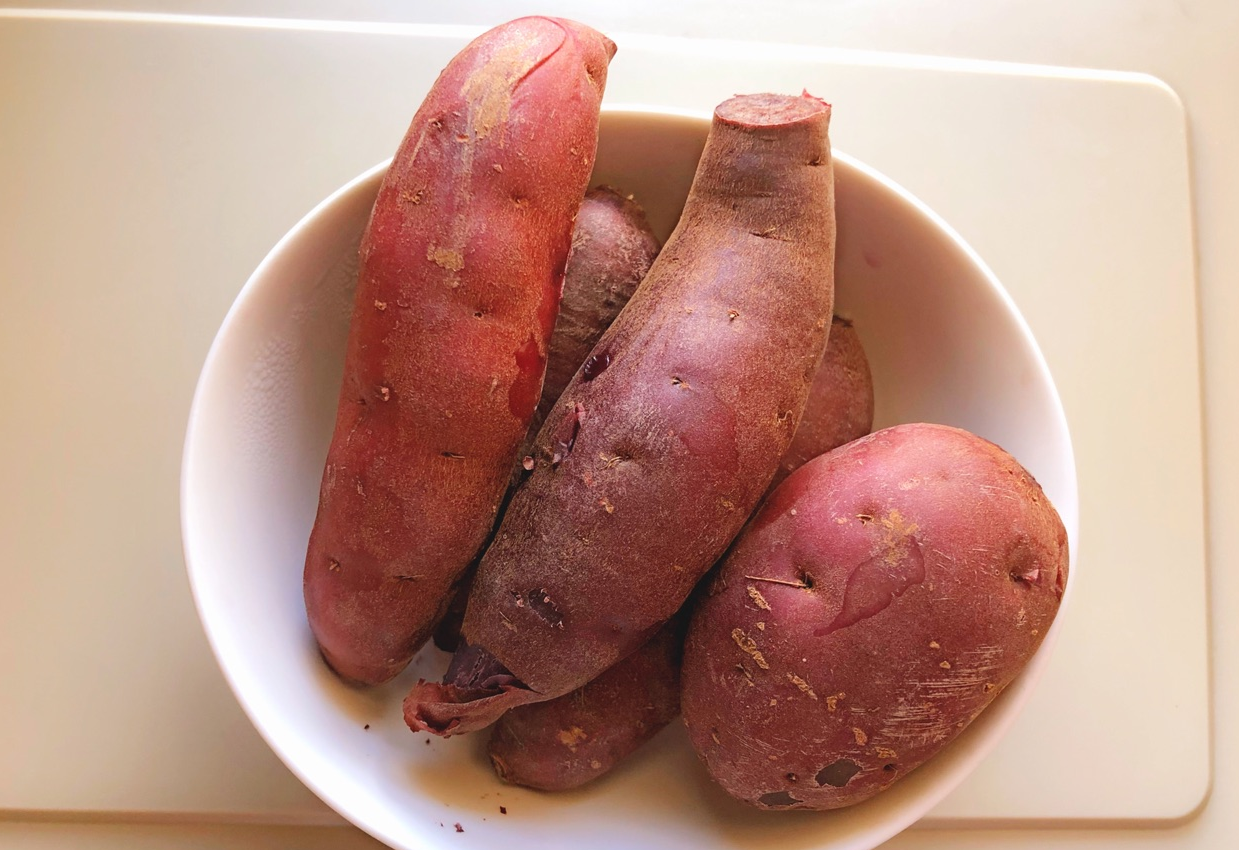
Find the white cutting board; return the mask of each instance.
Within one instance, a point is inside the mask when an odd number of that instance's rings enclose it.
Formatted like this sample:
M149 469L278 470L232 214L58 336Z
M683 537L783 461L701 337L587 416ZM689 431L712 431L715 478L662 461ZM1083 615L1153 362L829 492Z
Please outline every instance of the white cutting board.
M200 633L183 572L177 520L177 477L184 423L196 375L215 330L243 281L273 243L318 200L392 151L434 75L472 30L229 22L165 17L28 15L0 10L0 579L0 818L72 812L168 819L328 823L336 821L269 753L231 698ZM1211 759L1198 340L1185 116L1175 95L1149 77L618 35L607 101L660 104L704 111L735 91L808 89L834 103L834 143L904 184L949 220L992 266L1026 315L1059 383L1075 443L1082 493L1076 593L1049 673L1008 739L925 823L1163 823L1191 816L1207 796Z

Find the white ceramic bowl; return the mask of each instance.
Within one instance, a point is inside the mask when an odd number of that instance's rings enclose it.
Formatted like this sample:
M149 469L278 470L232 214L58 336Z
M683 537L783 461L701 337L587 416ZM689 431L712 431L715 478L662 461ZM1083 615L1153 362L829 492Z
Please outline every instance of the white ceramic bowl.
M1003 735L1044 668L1058 625L1018 680L945 752L872 801L840 812L759 813L732 801L710 783L677 722L611 775L580 791L553 796L501 785L484 757L485 735L430 741L407 731L400 702L413 680L440 676L447 656L428 648L397 681L373 690L356 690L339 683L319 659L306 622L301 591L302 565L332 425L351 301L357 244L386 165L381 164L326 199L279 242L250 278L224 322L205 363L190 416L183 466L182 517L186 563L200 616L225 677L255 726L289 768L340 814L392 847L531 850L558 848L815 848L872 848L914 822L961 781ZM1074 545L1078 519L1075 470L1066 422L1047 366L1017 308L984 264L941 219L897 186L860 163L837 152L838 312L854 319L873 366L879 426L908 421L934 421L967 428L1004 446L1037 477L1063 517ZM663 238L676 221L710 123L707 119L656 110L610 109L604 113L595 179L636 194Z

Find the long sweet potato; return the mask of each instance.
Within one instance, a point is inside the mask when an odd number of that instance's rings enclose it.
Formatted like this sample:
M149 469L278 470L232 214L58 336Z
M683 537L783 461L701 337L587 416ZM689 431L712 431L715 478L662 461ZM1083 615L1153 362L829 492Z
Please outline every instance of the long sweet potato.
M833 301L834 212L827 104L810 96L749 95L720 104L680 223L626 309L608 330L556 405L535 442L535 468L516 492L493 543L483 558L466 613L463 644L442 684L418 683L405 701L405 717L411 728L449 735L483 727L517 704L551 699L579 687L639 647L682 605L694 585L735 536L765 490L791 440L828 337Z
M381 186L361 247L359 277L337 416L305 564L304 590L309 622L327 664L343 677L363 684L384 682L404 668L443 611L451 585L480 549L493 525L514 458L537 404L575 216L590 175L596 148L599 108L613 43L588 27L558 18L523 18L490 30L468 45L441 73L414 118Z

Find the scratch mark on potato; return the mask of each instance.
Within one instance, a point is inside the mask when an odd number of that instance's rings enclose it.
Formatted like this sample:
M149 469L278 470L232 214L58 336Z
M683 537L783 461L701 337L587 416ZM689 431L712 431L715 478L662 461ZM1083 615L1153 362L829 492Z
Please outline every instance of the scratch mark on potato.
M745 634L743 630L739 628L734 628L731 634L733 640L744 652L752 657L754 661L761 669L766 670L770 669L770 666L758 648L756 642Z
M798 675L789 672L786 677L802 692L814 700L819 700L816 694L808 683Z

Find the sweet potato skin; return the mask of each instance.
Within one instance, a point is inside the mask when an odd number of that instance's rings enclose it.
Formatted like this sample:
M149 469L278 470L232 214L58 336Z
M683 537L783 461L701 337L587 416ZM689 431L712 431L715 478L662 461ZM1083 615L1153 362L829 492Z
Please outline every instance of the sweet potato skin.
M303 581L308 620L325 660L343 678L368 685L385 681L403 669L441 614L452 584L481 547L493 524L512 463L538 399L574 218L593 166L600 101L613 44L600 34L571 21L525 17L493 29L469 44L443 71L417 112L382 184L360 247L360 270L335 429L324 472L318 513L309 542Z
M506 782L542 790L559 791L575 788L599 778L640 747L679 715L679 670L685 617L677 617L664 626L643 646L581 688L553 700L519 707L504 714L494 726L487 750L497 773Z
M649 270L661 247L639 203L613 187L602 185L590 189L581 206L574 230L559 312L551 342L541 400L531 426L531 443L547 415L606 330L626 305Z
M1067 538L1061 520L1035 480L1006 451L967 432L941 425L915 424L884 429L817 458L791 475L771 496L737 542L695 609L686 641L682 678L682 708L691 741L713 778L729 793L760 808L839 808L870 798L941 750L1009 684L1036 650L1055 616L1068 574Z
M868 360L855 327L851 321L834 316L828 344L810 390L802 417L791 444L782 459L771 487L775 487L796 469L818 456L870 433L873 424L875 403L872 376Z
M732 99L719 107L679 224L640 287L554 406L535 443L535 468L517 490L479 569L464 621L464 639L491 652L533 695L521 699L550 699L578 688L644 643L683 603L696 582L722 553L763 494L790 442L825 347L833 303L834 210L827 105L807 95L797 98L758 95ZM468 703L490 700L464 682L416 686L404 706L410 726L443 734L480 728L502 712L503 700L487 702L484 713Z

